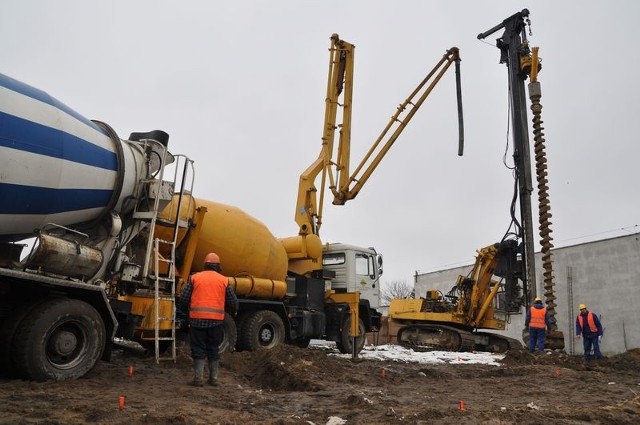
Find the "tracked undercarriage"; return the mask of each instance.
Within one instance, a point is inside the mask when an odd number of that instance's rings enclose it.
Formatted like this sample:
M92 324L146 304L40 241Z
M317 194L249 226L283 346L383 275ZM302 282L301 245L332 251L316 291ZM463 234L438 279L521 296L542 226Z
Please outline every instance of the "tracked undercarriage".
M403 326L399 329L397 334L398 344L416 351L458 351L462 352L477 351L485 351L489 352L502 353L512 349L522 348L522 344L518 340L489 332L474 332L450 326L434 324L411 324Z

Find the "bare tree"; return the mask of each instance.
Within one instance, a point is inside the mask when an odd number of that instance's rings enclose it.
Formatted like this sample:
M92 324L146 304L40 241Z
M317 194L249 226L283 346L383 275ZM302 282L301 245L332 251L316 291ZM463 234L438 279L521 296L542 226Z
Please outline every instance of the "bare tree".
M381 290L381 297L382 305L389 305L392 299L409 298L415 298L415 291L413 286L409 284L405 281L393 281L391 282L386 282L382 285Z

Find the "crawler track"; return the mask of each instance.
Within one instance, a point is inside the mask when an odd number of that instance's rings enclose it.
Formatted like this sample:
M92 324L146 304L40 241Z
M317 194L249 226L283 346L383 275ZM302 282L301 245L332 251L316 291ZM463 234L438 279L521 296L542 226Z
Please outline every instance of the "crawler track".
M438 350L447 351L482 351L498 353L503 353L513 349L520 349L524 346L516 339L488 332L472 332L445 325L425 324L412 324L400 328L397 335L398 343L403 346L418 351L434 351Z
M397 338L400 345L419 351L431 351L435 350L454 351L473 351L475 346L475 338L473 333L453 327L442 325L413 324L402 327L398 332Z
M484 332L475 332L476 339L475 350L478 351L484 351L498 353L503 353L513 349L522 349L523 347L519 340L512 338L492 333Z

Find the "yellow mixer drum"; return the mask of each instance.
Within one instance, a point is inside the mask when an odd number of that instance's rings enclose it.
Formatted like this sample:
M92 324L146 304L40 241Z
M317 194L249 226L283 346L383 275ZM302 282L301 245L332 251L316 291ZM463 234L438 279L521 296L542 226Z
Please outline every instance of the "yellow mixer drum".
M191 272L201 271L206 253L213 252L218 254L221 260L222 273L228 276L244 276L249 275L258 278L280 281L285 281L288 265L288 258L284 247L271 233L263 223L236 207L192 197L188 195L183 197L181 209L181 220L193 219L197 208L206 206L207 212L204 217ZM169 223L175 220L178 200L178 196L160 213L156 233L161 238L172 239L171 228L162 225L163 221ZM178 236L178 248L192 229L180 229Z

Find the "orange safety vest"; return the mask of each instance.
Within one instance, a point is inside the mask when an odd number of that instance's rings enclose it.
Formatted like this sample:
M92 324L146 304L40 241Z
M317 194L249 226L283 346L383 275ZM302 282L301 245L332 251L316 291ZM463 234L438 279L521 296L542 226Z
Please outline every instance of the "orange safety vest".
M545 319L546 313L546 307L539 309L532 306L530 309L530 318L529 327L534 328L539 328L543 329L546 328L546 323Z
M228 283L228 278L214 271L206 270L195 274L191 278L193 288L190 305L189 318L196 319L224 320L224 310L226 290Z
M587 312L587 323L592 333L598 333L598 329L594 319L593 317L593 313L591 312ZM578 320L581 330L585 329L584 328L584 323L583 316L584 315L580 314L578 316Z

